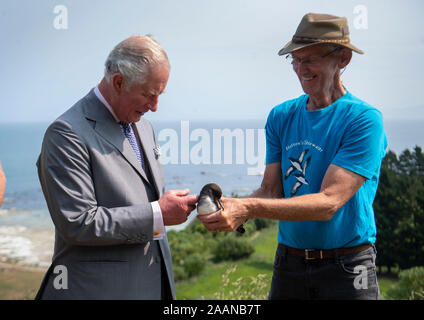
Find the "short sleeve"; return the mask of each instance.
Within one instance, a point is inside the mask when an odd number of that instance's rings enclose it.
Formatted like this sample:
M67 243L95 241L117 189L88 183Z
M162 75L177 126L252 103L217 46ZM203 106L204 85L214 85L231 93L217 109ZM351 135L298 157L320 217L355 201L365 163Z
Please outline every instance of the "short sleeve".
M275 119L276 116L275 107L270 113L267 119L265 128L266 136L266 164L274 163L277 162L281 162L282 152L280 136L279 132L280 132L279 128L281 124Z
M332 163L361 175L368 179L372 178L377 174L380 167L382 158L385 156L387 145L387 139L384 130L382 115L377 109L369 109L361 113L361 114L347 126L341 145Z

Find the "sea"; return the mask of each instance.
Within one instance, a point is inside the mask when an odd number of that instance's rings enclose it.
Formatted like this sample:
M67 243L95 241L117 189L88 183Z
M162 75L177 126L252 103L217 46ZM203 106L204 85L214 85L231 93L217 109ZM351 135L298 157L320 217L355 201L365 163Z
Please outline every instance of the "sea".
M189 188L191 194L198 194L204 184L215 182L222 188L224 196L247 195L259 188L263 177L265 153L265 138L264 131L265 119L258 120L192 121L152 121L159 146L158 150L164 167L166 186L166 190L182 189ZM46 268L50 265L54 244L54 226L50 217L37 175L36 163L41 147L43 136L49 123L0 123L0 161L7 179L5 197L0 210L0 261ZM384 123L390 149L398 155L405 150L424 145L424 120L389 120ZM167 228L167 230L180 230L187 226L196 216L195 210L184 224Z

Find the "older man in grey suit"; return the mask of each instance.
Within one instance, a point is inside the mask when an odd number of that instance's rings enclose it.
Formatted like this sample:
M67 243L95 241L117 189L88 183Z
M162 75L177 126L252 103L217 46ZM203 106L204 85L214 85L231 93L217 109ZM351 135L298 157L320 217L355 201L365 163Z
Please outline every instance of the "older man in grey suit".
M55 228L55 246L52 264L45 276L36 298L45 299L175 299L175 292L170 251L164 226L183 223L195 207L196 195L188 195L189 190L174 190L164 193L164 182L163 169L159 161L160 155L151 124L142 117L147 111L157 111L158 97L164 90L168 80L170 68L166 52L151 36L133 36L123 41L114 48L106 60L105 76L100 84L50 125L45 135L40 156L37 163L39 178Z

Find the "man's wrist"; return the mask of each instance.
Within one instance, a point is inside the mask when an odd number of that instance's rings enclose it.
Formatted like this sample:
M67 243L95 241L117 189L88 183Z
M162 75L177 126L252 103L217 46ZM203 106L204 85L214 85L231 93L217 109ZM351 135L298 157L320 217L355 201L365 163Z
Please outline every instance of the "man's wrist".
M243 198L239 199L242 212L244 212L246 216L246 220L248 220L256 218L255 213L256 212L255 208L257 205L257 199L255 198Z

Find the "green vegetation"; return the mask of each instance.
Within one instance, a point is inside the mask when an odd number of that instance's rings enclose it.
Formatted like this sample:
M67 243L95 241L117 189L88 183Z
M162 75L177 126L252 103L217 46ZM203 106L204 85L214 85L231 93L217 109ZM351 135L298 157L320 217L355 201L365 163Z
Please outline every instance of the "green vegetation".
M176 282L177 299L266 299L269 291L273 269L273 264L277 243L276 239L277 235L277 223L272 221L268 223L268 227L257 231L254 221L250 221L245 227L246 233L242 235L237 235L234 233L212 233L208 231L209 237L239 239L251 244L254 250L249 257L246 257L239 260L228 260L216 262L212 251L207 250L209 253L204 252L207 257L203 271L196 276L182 281L182 280ZM205 228L199 223L194 221L195 228Z
M264 300L267 298L268 286L268 280L266 274L259 274L255 276L249 276L239 277L235 282L230 282L229 275L237 270L237 266L233 266L226 271L222 277L222 285L218 292L213 297L219 300Z
M379 186L374 203L375 215L377 227L377 237L376 246L378 253L376 264L381 272L384 268L390 273L394 270L405 269L417 266L424 266L424 155L421 148L417 146L413 151L405 150L398 158L394 152L389 151L382 164Z
M391 286L387 291L387 295L389 299L393 299L400 300L398 299L417 300L424 300L424 267L414 267L409 269L401 271L399 274L399 280L396 284Z
M242 236L238 233L215 233L209 232L197 219L182 231L169 231L167 235L171 249L173 262L174 276L176 281L185 280L198 275L202 272L205 266L209 261L217 263L224 261L235 261L249 257L255 252L252 243L248 241L259 235L258 226L260 230L270 222L254 222L257 220L265 220L263 219L257 219L250 222L245 226L246 232ZM275 241L273 248L275 251Z
M232 237L228 237L219 241L213 248L212 252L214 256L214 260L217 262L228 260L238 260L243 258L248 257L254 252L254 248L250 243L245 241L245 239L239 239Z

